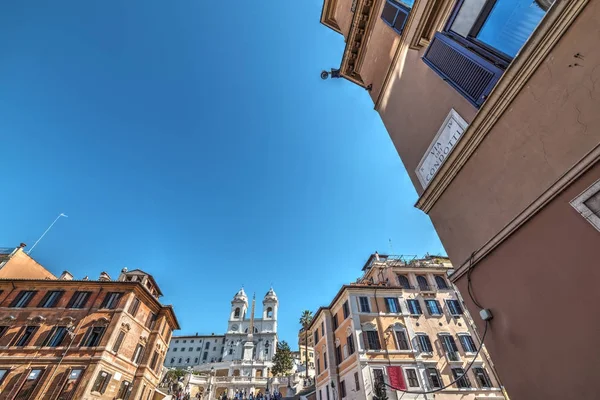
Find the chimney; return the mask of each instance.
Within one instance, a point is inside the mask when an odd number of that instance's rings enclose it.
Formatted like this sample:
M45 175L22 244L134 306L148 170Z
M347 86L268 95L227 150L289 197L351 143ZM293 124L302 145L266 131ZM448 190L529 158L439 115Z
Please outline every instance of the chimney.
M60 275L59 280L72 280L74 279L73 275L70 272L66 271L62 271L64 272Z
M98 279L100 281L110 281L111 279L109 275L106 272L102 271Z

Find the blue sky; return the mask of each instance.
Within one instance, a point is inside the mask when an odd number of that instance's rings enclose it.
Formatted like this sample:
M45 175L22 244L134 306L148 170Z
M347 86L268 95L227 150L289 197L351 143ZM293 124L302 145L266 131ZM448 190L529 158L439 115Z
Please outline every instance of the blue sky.
M280 337L295 346L300 312L328 303L341 284L355 280L370 253L420 254L444 252L427 216L412 207L417 196L366 91L343 80L321 81L319 71L340 64L344 38L319 24L321 0L297 2L269 0L249 2L168 1L84 1L38 2L35 7L14 1L0 4L0 88L0 126L3 139L2 172L3 192L0 246L12 246L24 241L30 246L60 212L67 213L31 254L56 274L68 269L78 278L88 275L95 280L103 269L115 278L122 267L141 268L154 275L165 295L163 301L174 305L184 333L224 332L232 298L241 285L261 299L272 283L280 299Z

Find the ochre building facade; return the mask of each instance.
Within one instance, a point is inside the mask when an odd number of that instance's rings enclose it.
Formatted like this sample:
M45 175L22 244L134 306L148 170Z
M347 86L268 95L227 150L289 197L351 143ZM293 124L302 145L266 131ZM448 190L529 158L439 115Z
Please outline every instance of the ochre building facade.
M164 397L155 390L161 378L162 366L172 332L179 327L172 307L162 305L157 298L162 294L152 276L140 270L122 270L116 281L103 271L98 280L76 280L66 271L58 279L26 254L22 246L15 249L3 249L0 267L0 366L0 400L54 399L67 400L152 399Z

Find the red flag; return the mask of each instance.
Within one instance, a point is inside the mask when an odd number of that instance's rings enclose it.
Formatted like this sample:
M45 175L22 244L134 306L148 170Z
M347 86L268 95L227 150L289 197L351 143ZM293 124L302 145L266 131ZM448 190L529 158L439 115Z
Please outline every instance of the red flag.
M401 367L397 366L387 366L387 370L391 386L396 389L406 390L406 386Z

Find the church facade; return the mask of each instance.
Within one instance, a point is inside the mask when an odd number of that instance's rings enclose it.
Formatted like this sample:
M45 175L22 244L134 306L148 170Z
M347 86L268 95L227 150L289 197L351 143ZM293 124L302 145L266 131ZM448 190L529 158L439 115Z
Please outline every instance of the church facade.
M220 356L212 362L196 363L190 365L195 373L189 377L189 385L192 396L200 392L203 398L215 398L225 393L232 398L236 391L244 391L248 394L276 390L280 382L270 377L270 372L273 365L273 359L277 346L277 330L278 298L272 287L262 299L262 310L259 314L256 298L250 300L242 287L234 296L231 302L231 306L226 334L217 336L222 345ZM169 355L176 346L174 342L181 339L174 336L170 346ZM257 319L256 314L261 315Z

